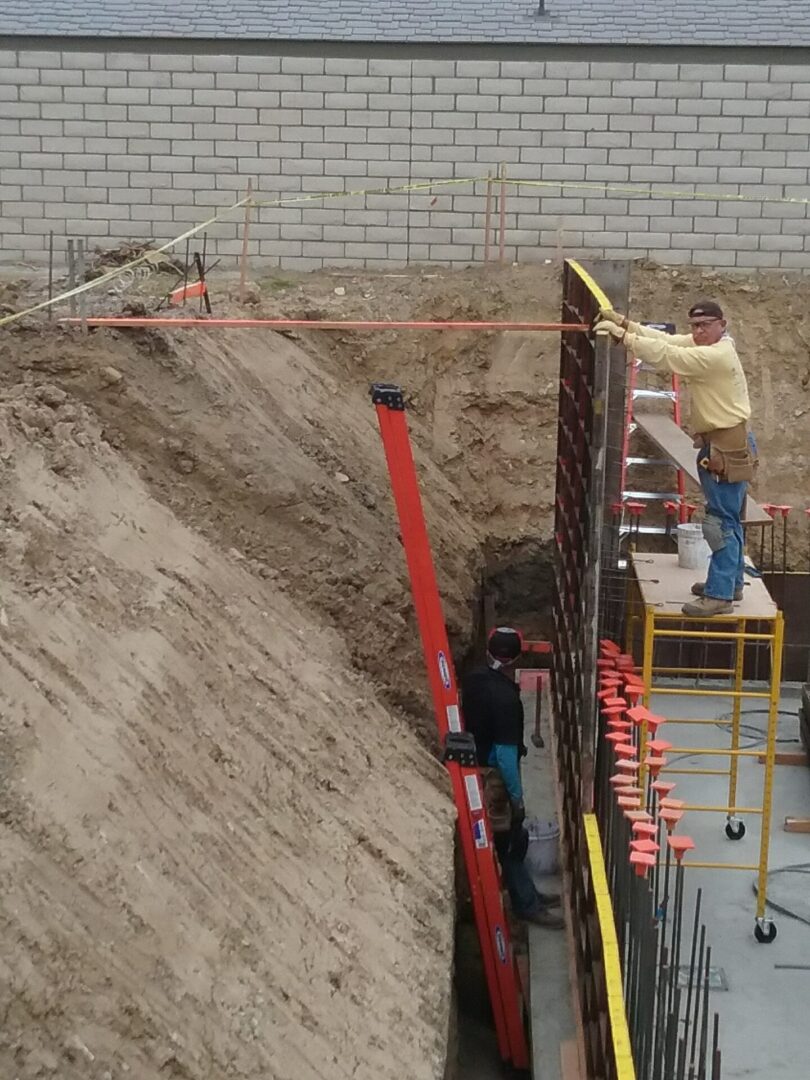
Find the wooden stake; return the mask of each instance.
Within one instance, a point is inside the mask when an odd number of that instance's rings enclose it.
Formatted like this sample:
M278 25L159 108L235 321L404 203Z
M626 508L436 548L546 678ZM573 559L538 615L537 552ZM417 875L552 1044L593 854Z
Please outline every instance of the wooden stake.
M500 186L499 207L499 213L500 217L499 226L499 263L503 264L505 260L505 230L506 208L506 166L502 163L499 168L499 173L501 180Z
M240 264L240 289L239 293L240 303L244 303L247 274L249 231L251 205L250 201L252 194L252 179L249 178L247 183L246 194L245 214L244 219L242 248Z
M484 263L490 262L491 248L491 230L492 208L493 188L492 173L490 170L487 175L486 188L485 219L485 224Z
M83 238L77 239L77 259L76 263L78 284L84 284L86 268L85 265L85 242ZM80 293L78 298L81 332L86 335L88 331L86 319L86 293Z
M74 243L73 239L67 239L67 246L68 285L71 292L75 288L76 282L74 247ZM75 317L77 309L75 296L69 297L69 306L71 317Z

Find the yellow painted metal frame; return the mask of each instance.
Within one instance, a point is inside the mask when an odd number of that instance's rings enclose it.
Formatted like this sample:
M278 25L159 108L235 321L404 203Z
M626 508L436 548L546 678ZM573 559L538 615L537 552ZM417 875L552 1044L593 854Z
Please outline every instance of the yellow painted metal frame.
M644 704L649 707L652 693L685 696L714 696L731 698L733 702L730 746L723 748L673 748L672 753L726 757L729 761L729 770L715 770L682 768L660 771L680 774L729 775L728 806L686 805L684 809L702 812L721 812L732 818L737 812L762 816L759 861L756 865L684 861L684 865L700 868L756 870L758 875L756 917L763 918L766 910L768 865L777 726L784 637L784 618L780 610L771 618L746 618L733 615L712 619L713 624L728 624L730 628L713 630L665 629L657 625L665 620L691 621L678 614L664 613L644 601L637 583L628 617L626 652L632 652L635 624L641 621L643 632L641 675L645 689ZM664 669L653 666L654 644L658 638L672 638L727 641L734 644L734 668L723 672L732 678L732 688L719 690L698 688L654 687L653 676ZM762 805L758 807L736 806L739 758L760 756L761 750L740 749L741 706L743 697L769 700ZM744 655L746 642L769 642L771 655L771 681L768 691L743 690ZM644 790L647 770L644 764L648 741L647 724L641 723L639 757L641 763L639 783ZM749 632L746 623L772 623L771 632ZM699 677L709 672L699 668L681 668L677 673ZM689 723L713 723L717 721L692 719ZM643 614L636 614L638 608L643 609Z
M614 915L603 856L601 841L597 819L594 814L584 814L583 818L592 884L595 899L602 946L602 958L606 984L610 1037L612 1042L617 1080L635 1080L636 1074L633 1058L624 999L623 982Z

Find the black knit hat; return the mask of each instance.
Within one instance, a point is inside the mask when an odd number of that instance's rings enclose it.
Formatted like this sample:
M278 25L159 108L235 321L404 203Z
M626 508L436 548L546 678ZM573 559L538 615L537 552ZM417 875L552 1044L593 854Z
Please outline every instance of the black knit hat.
M720 305L713 301L701 301L691 307L688 313L689 318L702 317L717 319L724 319L724 314Z
M490 656L502 663L512 663L521 655L523 648L522 637L517 630L507 627L497 627L491 631L487 644L487 650Z

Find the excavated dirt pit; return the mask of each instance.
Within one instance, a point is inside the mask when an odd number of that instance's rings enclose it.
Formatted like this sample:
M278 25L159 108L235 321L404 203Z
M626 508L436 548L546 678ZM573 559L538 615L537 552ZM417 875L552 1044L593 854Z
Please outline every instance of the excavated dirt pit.
M0 1075L12 1077L287 1080L406 1077L441 1080L447 1066L454 928L453 814L444 773L435 760L435 734L369 384L380 379L403 384L450 635L458 660L469 653L482 572L492 585L497 613L536 635L547 633L548 542L553 500L559 342L553 335L445 333L92 332L89 336L38 323L0 332L0 556L5 586L0 613L2 889L0 964ZM750 379L763 458L759 498L804 505L810 374L808 285L766 276L749 280L647 266L634 273L635 313L646 318L680 317L692 298L714 294L727 306ZM249 314L348 317L557 320L561 286L553 268L273 276L252 287ZM20 306L37 293L37 283L15 282L0 297ZM238 314L238 306L212 281L216 313ZM118 298L100 295L94 310L113 311Z

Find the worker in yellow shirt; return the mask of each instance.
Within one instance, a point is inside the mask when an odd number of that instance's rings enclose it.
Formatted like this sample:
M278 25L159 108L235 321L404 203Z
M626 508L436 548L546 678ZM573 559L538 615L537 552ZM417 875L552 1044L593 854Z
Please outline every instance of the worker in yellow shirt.
M692 591L698 599L683 606L685 615L706 617L733 612L732 601L743 599L744 543L742 516L748 484L753 479L757 448L748 427L751 411L746 379L721 307L711 300L695 304L689 311L690 335L673 335L635 323L610 309L602 310L594 332L607 332L632 355L662 372L675 373L688 381L691 401L691 426L698 451L698 473L707 504L702 530L712 552L707 581L694 584Z

